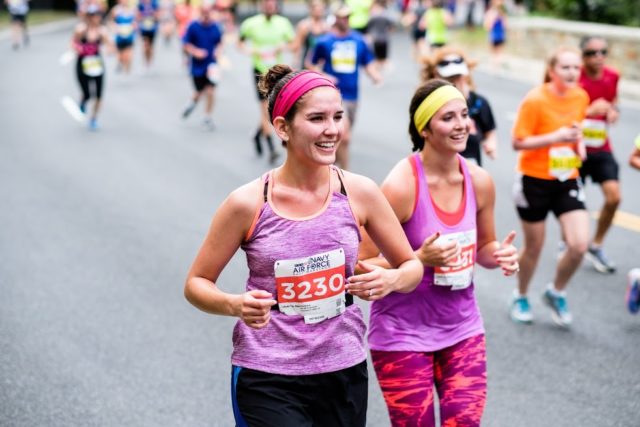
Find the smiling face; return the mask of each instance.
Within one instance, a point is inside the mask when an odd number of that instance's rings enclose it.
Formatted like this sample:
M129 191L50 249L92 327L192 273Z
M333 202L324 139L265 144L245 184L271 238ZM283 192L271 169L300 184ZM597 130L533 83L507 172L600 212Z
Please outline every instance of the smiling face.
M567 88L574 87L578 84L578 80L580 75L581 63L581 59L578 54L572 51L561 51L556 56L555 63L550 64L549 75L553 84L559 88Z
M290 122L285 124L284 135L279 135L286 141L289 155L302 161L325 165L334 164L337 149L343 133L343 121L344 111L340 94L337 90L331 87L318 87L305 94L298 102L296 114Z
M470 119L466 102L460 99L455 99L448 102L435 113L427 126L421 133L425 139L427 144L437 151L453 151L459 153L465 149L470 129Z

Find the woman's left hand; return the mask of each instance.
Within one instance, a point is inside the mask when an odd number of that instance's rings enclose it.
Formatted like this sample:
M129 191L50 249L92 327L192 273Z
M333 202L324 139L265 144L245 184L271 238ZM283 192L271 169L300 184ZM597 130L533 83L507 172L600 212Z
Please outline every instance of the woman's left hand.
M395 284L398 277L398 270L394 269L385 269L381 267L358 260L358 266L364 273L352 276L348 278L346 288L347 292L366 301L373 301L381 299L395 289Z
M505 276L509 276L513 275L519 271L519 266L518 259L519 257L517 249L512 243L515 239L516 235L516 231L511 231L500 245L499 249L494 252L493 256L498 265L501 267Z

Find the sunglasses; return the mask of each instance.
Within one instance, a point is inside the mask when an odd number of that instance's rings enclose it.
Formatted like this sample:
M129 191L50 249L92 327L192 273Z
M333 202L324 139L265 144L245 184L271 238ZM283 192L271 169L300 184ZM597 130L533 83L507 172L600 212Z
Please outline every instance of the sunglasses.
M583 51L583 55L587 57L592 57L597 55L598 54L602 55L603 56L607 56L608 52L608 49L604 48L605 49L593 50L585 50Z
M451 64L460 64L464 63L464 59L462 58L455 58L457 59L449 60L442 60L437 63L437 66L440 67L445 67Z

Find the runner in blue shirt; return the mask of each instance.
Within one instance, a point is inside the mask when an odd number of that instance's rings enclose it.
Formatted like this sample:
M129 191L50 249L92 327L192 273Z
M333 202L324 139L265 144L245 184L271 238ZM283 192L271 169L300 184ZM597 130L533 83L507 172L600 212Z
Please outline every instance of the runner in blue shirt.
M364 67L365 71L375 84L381 84L382 78L373 65L374 56L361 35L357 32L350 29L349 24L350 9L342 5L335 13L335 22L330 33L318 40L310 62L319 70L332 77L341 93L348 120L345 120L345 127L342 142L337 150L336 161L342 169L347 169L349 165L349 159L348 146L351 134L351 128L355 120L358 96L358 79L360 67Z
M214 98L214 89L219 79L219 70L217 59L221 47L222 35L221 26L213 16L212 7L204 4L200 9L200 16L198 20L192 22L187 29L183 40L185 52L190 55L190 71L195 89L190 105L183 111L183 118L187 118L195 108L200 98L204 93L206 102L204 124L209 130L213 130L212 114Z
M138 24L143 41L143 49L146 66L150 66L153 56L153 44L158 27L159 17L159 5L157 0L140 0L138 7Z

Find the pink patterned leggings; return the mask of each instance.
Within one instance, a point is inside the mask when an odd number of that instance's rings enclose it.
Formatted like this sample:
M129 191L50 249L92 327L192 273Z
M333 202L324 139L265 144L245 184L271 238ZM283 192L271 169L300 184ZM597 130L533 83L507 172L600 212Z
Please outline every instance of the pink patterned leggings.
M391 421L393 427L435 427L434 404L434 384L438 394L442 427L479 427L486 400L486 356L485 335L481 334L464 340L450 347L434 352L403 352L371 351L374 368L387 405Z

